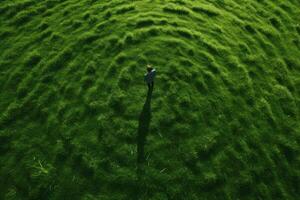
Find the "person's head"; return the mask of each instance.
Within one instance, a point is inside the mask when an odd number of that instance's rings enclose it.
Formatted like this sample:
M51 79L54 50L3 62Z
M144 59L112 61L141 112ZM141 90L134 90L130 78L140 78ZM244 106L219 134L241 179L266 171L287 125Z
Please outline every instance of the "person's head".
M153 68L152 65L148 64L147 65L147 71L150 72L151 72Z

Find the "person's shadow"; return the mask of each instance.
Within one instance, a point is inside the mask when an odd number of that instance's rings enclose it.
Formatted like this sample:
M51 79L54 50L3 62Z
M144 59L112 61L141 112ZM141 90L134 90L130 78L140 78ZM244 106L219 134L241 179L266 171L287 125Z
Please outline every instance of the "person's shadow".
M139 117L139 123L137 135L137 168L138 188L139 192L138 193L140 194L145 192L143 181L145 157L145 150L146 138L149 131L149 129L151 118L151 101L153 88L150 88L148 91L145 103Z

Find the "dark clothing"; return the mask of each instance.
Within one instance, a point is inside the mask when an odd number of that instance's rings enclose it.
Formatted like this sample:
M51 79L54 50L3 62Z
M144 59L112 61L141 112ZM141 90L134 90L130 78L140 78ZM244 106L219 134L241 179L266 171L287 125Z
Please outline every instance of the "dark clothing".
M148 83L149 83L153 82L156 74L156 70L154 69L152 69L152 70L144 75L144 81Z
M154 85L154 81L153 81L149 83L147 83L148 87L149 90L153 90Z
M144 81L147 83L148 87L149 90L153 90L154 83L154 79L156 74L156 70L154 69L152 69L152 70L144 75Z

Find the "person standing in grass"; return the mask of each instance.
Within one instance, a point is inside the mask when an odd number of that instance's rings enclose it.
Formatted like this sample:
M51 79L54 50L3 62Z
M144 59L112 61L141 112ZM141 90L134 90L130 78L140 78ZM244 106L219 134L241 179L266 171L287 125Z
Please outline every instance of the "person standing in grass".
M148 87L149 90L153 90L154 83L154 79L156 74L156 70L151 66L153 65L148 64L147 67L147 72L144 76L144 81L147 83Z

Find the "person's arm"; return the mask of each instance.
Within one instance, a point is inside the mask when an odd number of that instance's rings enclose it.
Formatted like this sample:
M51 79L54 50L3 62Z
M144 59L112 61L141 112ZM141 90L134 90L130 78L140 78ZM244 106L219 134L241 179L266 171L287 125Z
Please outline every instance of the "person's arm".
M155 77L156 73L156 69L153 69L152 72L153 79Z

